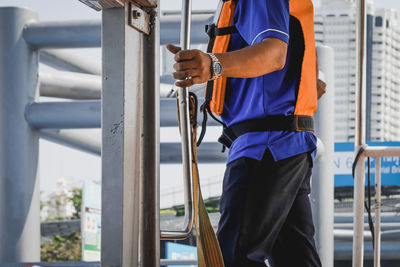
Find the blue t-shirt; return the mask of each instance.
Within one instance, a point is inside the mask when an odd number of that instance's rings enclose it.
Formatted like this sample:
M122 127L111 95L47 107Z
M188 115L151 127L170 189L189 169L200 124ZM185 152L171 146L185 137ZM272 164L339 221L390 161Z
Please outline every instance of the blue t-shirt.
M256 78L229 78L226 94L223 113L221 117L225 124L229 126L246 120L263 118L269 115L293 115L296 102L296 88L299 82L301 65L293 71L293 66L289 66L289 62L293 49L290 45L289 20L289 0L239 0L234 15L234 24L239 32L232 35L228 51L234 51L260 42L264 39L270 37L277 38L289 44L285 66L282 70L273 72ZM247 157L261 160L267 147L276 161L316 149L316 138L314 134L309 132L275 131L266 132L252 132L241 135L233 143L229 151L228 163L243 157Z

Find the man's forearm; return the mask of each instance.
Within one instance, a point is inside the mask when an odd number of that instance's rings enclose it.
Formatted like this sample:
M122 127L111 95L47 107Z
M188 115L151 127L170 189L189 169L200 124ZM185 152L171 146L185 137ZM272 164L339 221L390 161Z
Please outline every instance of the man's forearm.
M245 78L257 77L263 75L282 69L286 63L287 44L279 39L275 38L267 38L259 43L236 51L228 52L215 55L222 64L222 76L228 77ZM174 69L177 71L172 74L174 78L178 80L175 84L181 87L186 87L206 82L212 77L211 68L211 58L205 53L199 50L187 50L181 51L180 48L168 43L167 48L171 53L175 54L175 60Z
M249 78L261 76L275 71L280 70L284 67L286 60L287 44L279 39L275 38L267 38L257 44L235 51L218 54L216 55L222 65L222 76L228 77Z

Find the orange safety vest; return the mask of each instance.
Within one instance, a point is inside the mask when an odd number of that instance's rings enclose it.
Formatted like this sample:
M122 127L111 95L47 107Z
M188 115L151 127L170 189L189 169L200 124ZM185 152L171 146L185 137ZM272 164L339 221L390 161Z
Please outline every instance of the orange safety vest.
M250 127L249 131L277 130L306 131L313 131L313 115L317 108L317 90L316 53L314 32L313 5L311 0L289 0L290 22L290 26L295 32L290 32L290 37L292 41L301 42L295 53L301 53L298 58L301 58L301 72L295 109L293 116L286 116L284 126L276 123L282 120L282 116L269 116L266 122L260 130L255 127ZM207 52L212 53L222 53L227 52L232 33L238 32L236 28L233 24L233 20L237 1L241 0L221 0L215 15L213 23L206 26L206 31L210 38L208 45ZM199 138L198 146L204 137L207 118L207 113L226 127L213 113L219 116L223 111L226 87L227 85L227 77L220 77L215 80L208 81L206 86L205 99L201 109L204 115L202 127L202 131ZM264 125L269 123L273 123L276 125ZM243 134L247 129L242 130ZM258 125L261 121L257 120Z

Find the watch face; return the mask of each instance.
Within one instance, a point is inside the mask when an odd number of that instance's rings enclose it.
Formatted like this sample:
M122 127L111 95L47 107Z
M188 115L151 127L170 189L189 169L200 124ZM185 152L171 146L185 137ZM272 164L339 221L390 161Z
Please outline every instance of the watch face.
M213 67L214 71L215 74L217 75L221 75L222 70L222 66L221 63L217 62L218 63L215 63Z

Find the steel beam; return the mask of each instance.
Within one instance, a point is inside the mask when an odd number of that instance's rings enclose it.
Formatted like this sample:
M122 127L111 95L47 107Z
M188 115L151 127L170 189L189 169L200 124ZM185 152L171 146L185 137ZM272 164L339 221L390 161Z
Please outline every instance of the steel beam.
M40 137L46 140L73 148L92 154L99 156L101 155L101 139L99 135L91 130L83 131L85 130L41 130ZM221 153L221 144L213 142L203 142L201 146L198 149L198 159L199 163L210 163L221 164L227 162L227 153ZM160 143L160 162L164 164L177 164L181 163L182 156L181 155L181 144L176 142L172 143Z
M48 71L44 72L39 72L39 78L40 94L41 96L81 100L94 99L101 99L101 76L71 72L59 71ZM172 84L161 83L160 86L160 98L174 98L176 93ZM168 117L168 123L174 125L174 116L176 122L176 115L170 114ZM204 87L195 87L195 90L199 90L203 91ZM169 105L169 109L173 108L174 104L170 101Z
M166 98L168 99L162 99L160 103L161 105L160 111L161 109L160 117L161 127L173 127L178 125L177 118L177 103L176 99L170 98ZM208 119L207 124L207 126L220 126L222 125L212 119ZM198 122L200 126L202 124L203 116L201 112L200 114L200 106L199 104L198 111ZM199 103L203 102L203 98L199 98Z
M355 130L355 154L364 146L366 141L365 139L366 125L365 121L366 111L366 22L367 4L365 0L357 0L357 27L356 50L356 107ZM363 267L363 249L364 245L363 236L363 224L364 202L365 180L365 167L364 158L362 155L358 162L355 170L354 185L354 207L353 205L354 219L353 260L352 265L354 267Z
M163 16L161 19L161 45L165 45L165 44L169 43L180 44L180 35L179 30L181 23L181 15L170 15L168 16ZM211 23L213 19L213 16L201 14L197 15L198 14L193 14L191 21L191 27L190 44L206 44L209 38L205 31L205 25Z
M92 100L94 101L55 102L49 102L33 103L27 106L26 109L25 116L28 123L35 129L66 129L89 128L101 128L101 119L100 115L101 105L100 101Z
M149 35L143 35L143 69L142 73L143 77L143 84L141 85L142 95L142 101L141 105L143 109L140 140L140 191L140 239L139 243L140 265L144 267L160 267L160 179L160 78L159 68L160 56L160 39L159 8L153 8L148 10L150 16Z
M86 73L86 74L101 75L101 62L94 61L90 58L86 58L81 55L71 52L59 49L42 49L40 52L40 62L50 66L54 68L63 70L68 71Z
M42 96L63 98L74 99L101 99L101 76L95 75L86 74L70 72L58 71L54 71L50 72L49 71L45 72L40 72L39 75L40 95Z
M89 128L101 128L100 117L100 113L101 101L97 100L88 100L86 101L60 102L47 102L33 103L27 106L25 114L27 120L32 127L39 129L66 129ZM178 124L177 117L176 99L162 99L160 103L160 125L163 127L176 127ZM209 126L221 126L213 120L209 120L207 124ZM199 116L198 121L201 125L202 116Z
M317 46L318 62L319 68L325 75L325 81L327 86L325 95L319 100L318 109L315 115L316 127L315 131L318 138L318 144L323 143L323 150L318 145L318 155L314 165L312 179L312 192L310 197L312 206L314 226L316 230L315 239L320 258L323 266L329 267L333 267L334 259L333 251L334 251L333 229L334 197L334 181L333 166L334 144L334 120L333 116L334 112L334 56L333 49L325 46Z
M59 48L94 47L101 47L101 21L91 21L83 20L81 21L53 22L45 22L31 23L26 25L23 35L27 43L36 48Z
M139 214L140 198L139 194L141 141L143 110L142 81L143 65L143 36L138 32L128 25L129 4L122 8L103 9L102 14L102 57L103 61L102 110L102 222L101 263L102 267L120 266L125 267L137 267L139 260L138 254L139 236Z
M24 32L24 37L28 43L37 48L63 48L86 47L101 47L101 21L83 21L51 22L44 22L28 24ZM180 39L179 29L180 27L180 16L174 15L161 17L161 29L160 44L164 45L168 43L179 43ZM204 29L205 25L212 22L212 16L201 14L193 16L192 23L191 21L192 32L190 40L192 44L206 44L208 41L208 37Z
M0 130L0 264L6 263L36 261L40 261L40 195L38 173L39 132L31 128L24 118L25 106L36 99L37 91L38 53L27 44L22 37L23 29L26 24L37 20L37 14L30 10L13 7L0 8Z
M101 134L96 131L98 130L87 130L89 131L81 130L40 130L40 137L44 139L55 143L73 148L85 152L99 156L101 155Z

